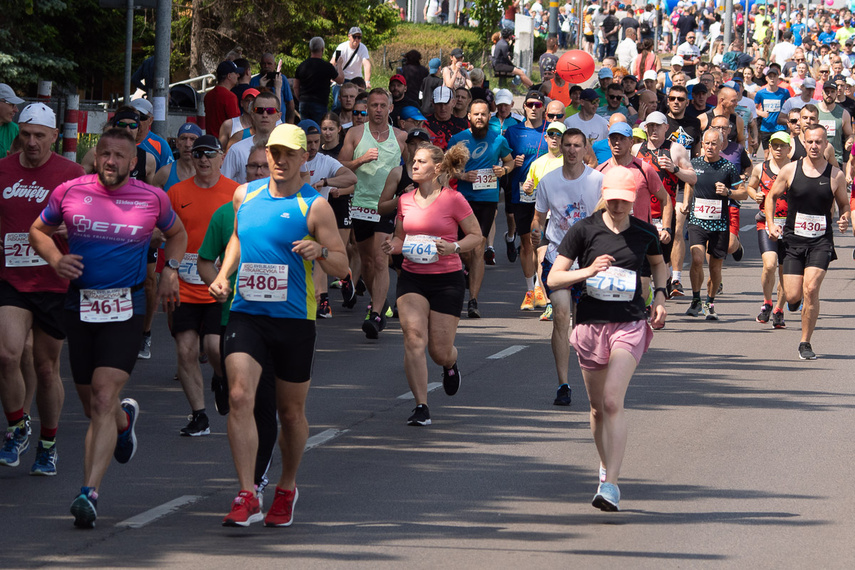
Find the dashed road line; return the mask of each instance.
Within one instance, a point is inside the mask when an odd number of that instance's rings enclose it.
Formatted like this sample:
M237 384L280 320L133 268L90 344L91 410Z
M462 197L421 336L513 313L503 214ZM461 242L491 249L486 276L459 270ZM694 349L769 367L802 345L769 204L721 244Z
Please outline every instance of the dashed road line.
M487 359L503 359L529 347L526 345L513 345L499 352L494 354L487 357Z
M198 495L185 495L173 500L148 510L116 524L117 527L124 527L137 529L145 526L178 510L186 506L195 503L204 497Z

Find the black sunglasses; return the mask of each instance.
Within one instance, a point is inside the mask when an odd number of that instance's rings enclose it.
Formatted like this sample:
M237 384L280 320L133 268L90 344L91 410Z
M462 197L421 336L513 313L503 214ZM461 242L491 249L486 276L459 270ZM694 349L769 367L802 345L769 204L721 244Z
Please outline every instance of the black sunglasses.
M196 159L201 159L203 156L209 159L214 159L219 153L219 151L213 150L204 150L200 149L192 151L192 157Z
M367 110L363 110L361 111L357 110L353 110L352 113L353 115L358 116L367 116L368 113Z
M687 100L687 99L683 97L679 97L669 96L668 99L670 101L676 101L683 102Z
M547 117L550 119L563 119L564 115L563 113L551 114L547 113Z
M265 112L269 115L275 115L279 110L274 107L254 107L254 113L256 114L263 115Z
M115 125L116 127L121 128L136 129L140 126L138 122L117 122Z

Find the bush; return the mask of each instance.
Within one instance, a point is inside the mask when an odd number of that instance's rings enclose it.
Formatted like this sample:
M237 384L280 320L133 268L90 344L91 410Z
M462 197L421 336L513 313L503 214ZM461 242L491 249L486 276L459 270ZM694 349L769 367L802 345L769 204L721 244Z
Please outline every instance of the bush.
M458 47L462 49L468 61L478 67L489 61L489 47L482 45L478 38L477 32L472 28L464 28L453 25L425 24L401 23L397 28L397 33L382 46L371 53L372 69L372 85L381 86L386 83L378 81L379 77L390 77L401 64L400 59L403 54L413 49L418 50L422 55L421 63L427 68L430 58L441 57L443 66L450 63L450 51ZM384 47L386 55L386 66L383 61Z

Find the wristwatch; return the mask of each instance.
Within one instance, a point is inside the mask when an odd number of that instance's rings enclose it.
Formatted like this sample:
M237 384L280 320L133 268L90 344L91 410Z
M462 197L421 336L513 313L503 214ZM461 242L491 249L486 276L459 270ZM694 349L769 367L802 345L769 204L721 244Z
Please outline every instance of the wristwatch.
M459 254L461 250L460 246L458 242L454 242L454 252L455 254Z
M178 271L180 266L180 262L174 259L170 259L165 262L165 267Z
M329 252L328 248L324 247L322 247L321 251L321 255L316 258L316 260L326 260L329 254Z

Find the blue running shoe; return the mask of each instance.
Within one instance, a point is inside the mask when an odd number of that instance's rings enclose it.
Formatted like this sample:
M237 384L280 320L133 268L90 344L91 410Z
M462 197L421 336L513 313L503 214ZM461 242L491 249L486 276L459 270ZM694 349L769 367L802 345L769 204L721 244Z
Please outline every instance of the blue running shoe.
M30 471L30 475L41 476L55 476L57 472L56 466L58 458L57 448L55 442L47 442L40 440L38 444L35 461Z
M80 493L71 504L70 511L74 518L74 526L78 528L89 529L94 528L97 515L97 495L91 487L82 487Z
M591 502L593 506L607 512L615 512L619 511L620 492L618 486L612 483L604 482L599 485L597 493Z
M12 467L18 466L20 462L20 455L27 451L29 447L29 438L27 434L25 425L22 423L16 427L7 429L2 448L0 451L0 465L6 465Z
M128 414L129 422L127 429L118 436L116 446L114 452L114 457L118 463L127 463L134 456L137 445L137 440L135 434L135 424L137 420L139 412L139 404L133 399L127 398L121 401L121 408Z

